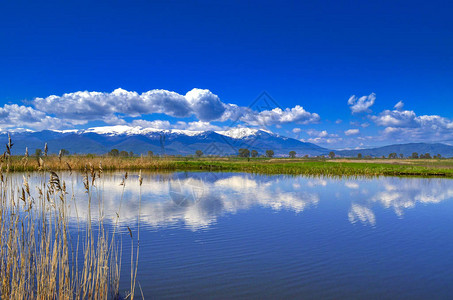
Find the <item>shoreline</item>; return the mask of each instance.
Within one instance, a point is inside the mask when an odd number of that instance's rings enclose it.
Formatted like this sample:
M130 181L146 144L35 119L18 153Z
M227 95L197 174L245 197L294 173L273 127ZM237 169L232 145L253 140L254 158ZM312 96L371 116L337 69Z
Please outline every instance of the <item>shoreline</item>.
M158 171L224 171L266 174L332 176L388 176L411 177L434 177L453 178L453 159L429 160L418 160L406 159L396 160L386 159L364 160L343 158L326 160L315 159L265 158L221 158L194 158L190 157L172 158L138 157L133 158L94 156L71 156L59 158L55 156L42 157L42 166L36 157L13 156L8 159L1 161L2 172L6 172L9 165L9 172L58 171L89 171L93 168L98 170L100 165L104 171L125 171L129 170Z

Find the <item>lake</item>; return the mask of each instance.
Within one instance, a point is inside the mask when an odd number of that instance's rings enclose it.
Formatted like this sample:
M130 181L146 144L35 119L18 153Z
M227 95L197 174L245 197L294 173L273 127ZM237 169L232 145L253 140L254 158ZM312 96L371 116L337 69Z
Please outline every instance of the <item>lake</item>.
M143 174L143 183L140 190L137 173L130 173L125 185L121 185L124 173L105 174L93 191L92 217L98 221L99 213L96 198L104 202L104 222L108 228L114 224L117 212L120 217L123 246L123 258L121 291L127 291L130 280L130 239L127 227L131 229L134 239L137 239L137 220L140 205L140 247L138 280L146 298L160 299L171 298L196 298L213 299L251 298L268 299L282 298L327 299L353 298L368 299L399 298L420 298L453 299L453 180L443 179L400 178L389 177L369 178L338 178L291 176L271 176L237 173L180 172L164 174ZM88 212L88 203L82 182L83 174L63 175L71 194L73 189L76 200L70 209L71 223L75 229L77 217L83 224ZM38 176L35 181L44 180Z

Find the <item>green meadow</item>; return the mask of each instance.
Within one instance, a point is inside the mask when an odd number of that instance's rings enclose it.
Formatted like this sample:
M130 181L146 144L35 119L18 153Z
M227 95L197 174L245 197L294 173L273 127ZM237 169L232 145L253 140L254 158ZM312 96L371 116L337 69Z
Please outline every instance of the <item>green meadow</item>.
M47 170L55 171L70 170L83 171L101 165L104 170L183 171L192 171L196 170L213 171L245 172L267 174L317 175L336 176L394 176L453 177L453 159L347 159L343 158L333 159L304 158L299 159L283 158L250 158L228 157L116 157L88 155L84 156L67 156L63 157L51 156L36 157L12 156L8 163L2 163L3 172L7 169L11 171L30 171Z

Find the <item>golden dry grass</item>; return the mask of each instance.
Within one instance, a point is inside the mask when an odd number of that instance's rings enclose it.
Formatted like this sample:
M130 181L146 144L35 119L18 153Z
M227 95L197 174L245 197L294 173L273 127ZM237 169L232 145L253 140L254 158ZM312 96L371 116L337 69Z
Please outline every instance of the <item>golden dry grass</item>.
M94 229L91 219L91 201L94 186L102 177L102 166L95 169L92 165L84 171L85 175L83 181L90 208L85 220L78 225L80 230L71 236L68 226L68 208L71 203L77 205L73 194L69 198L66 182L62 181L56 172L41 173L45 181L33 191L29 184L28 174L24 174L22 183L13 182L8 171L0 173L0 299L96 299L119 298L119 278L121 270L121 245L117 240L116 225L110 235L105 229L101 218ZM133 299L137 274L138 258L138 247L135 260L131 265L131 293L125 297ZM11 169L12 162L6 160L7 169ZM101 203L98 208L102 215L103 207ZM127 172L123 184L123 192L127 176ZM135 255L131 250L131 261Z

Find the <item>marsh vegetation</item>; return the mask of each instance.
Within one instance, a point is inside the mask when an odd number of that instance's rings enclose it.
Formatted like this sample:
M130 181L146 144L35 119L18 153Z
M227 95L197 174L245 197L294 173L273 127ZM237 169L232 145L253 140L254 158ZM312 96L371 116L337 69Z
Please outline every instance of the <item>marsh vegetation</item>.
M135 294L139 250L137 245L136 251L131 251L131 273L129 293L122 295L119 286L122 261L122 238L118 232L118 223L121 213L119 208L116 221L107 231L102 217L104 213L102 190L103 172L102 164L95 167L88 163L83 172L84 197L90 208L86 215L77 215L77 202L81 200L79 194L77 198L73 190L76 179L71 175L69 182L62 180L57 172L44 167L44 159L39 158L36 162L40 171L32 174L24 173L20 182L16 176L11 176L11 170L15 169L16 158L5 154L0 175L0 299L114 299L122 297L133 299ZM92 222L91 205L101 217ZM137 243L139 236L134 239L130 230L131 249ZM69 210L75 211L77 218L69 220ZM128 173L125 173L122 185L124 191ZM10 141L7 147L7 153L13 145ZM21 157L20 162L26 161Z
M358 159L336 158L332 159L318 158L304 158L224 157L151 157L147 156L135 157L120 157L85 155L63 156L48 156L10 156L9 165L3 165L3 170L25 172L42 170L63 171L83 171L90 165L101 166L108 171L125 170L174 171L184 170L193 171L197 170L220 171L235 171L268 174L321 175L344 176L378 176L382 175L395 176L430 176L453 177L453 159Z

